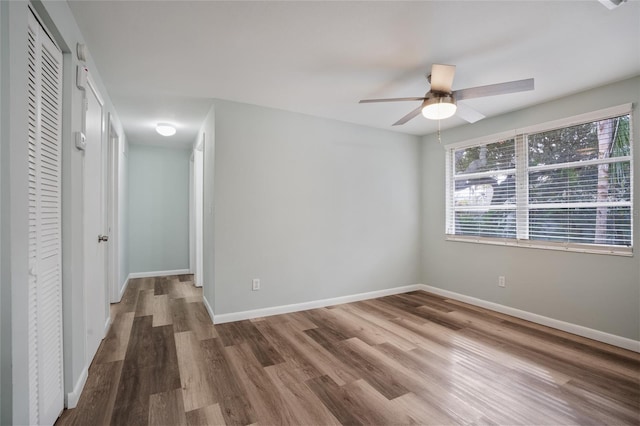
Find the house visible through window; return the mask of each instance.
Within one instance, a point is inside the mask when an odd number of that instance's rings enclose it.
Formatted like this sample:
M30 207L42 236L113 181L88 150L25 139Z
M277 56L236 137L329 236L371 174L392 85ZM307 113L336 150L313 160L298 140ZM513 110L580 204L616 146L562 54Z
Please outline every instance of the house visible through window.
M449 148L447 152L447 233L449 239L567 250L622 254L631 254L632 240L632 153L630 105L583 116L513 132L508 136L503 135Z

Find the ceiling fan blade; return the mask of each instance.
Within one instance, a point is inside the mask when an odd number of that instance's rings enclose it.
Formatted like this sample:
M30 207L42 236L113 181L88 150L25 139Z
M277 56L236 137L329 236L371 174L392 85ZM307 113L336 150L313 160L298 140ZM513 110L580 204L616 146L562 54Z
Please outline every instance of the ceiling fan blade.
M387 102L408 101L424 101L425 97L406 97L404 98L392 98L374 99L370 99L360 100L359 103L366 103Z
M456 67L454 65L432 64L430 83L431 81L431 90L437 92L450 93L451 91L453 81Z
M534 90L534 79L532 78L527 79L502 83L483 86L479 86L455 91L453 94L456 100L457 101L474 98L491 96L512 93L531 90Z
M422 105L420 105L420 106L409 113L393 124L393 126L401 125L404 124L419 115L420 115L422 109Z
M479 112L465 104L457 104L456 115L461 118L470 123L474 123L486 117Z

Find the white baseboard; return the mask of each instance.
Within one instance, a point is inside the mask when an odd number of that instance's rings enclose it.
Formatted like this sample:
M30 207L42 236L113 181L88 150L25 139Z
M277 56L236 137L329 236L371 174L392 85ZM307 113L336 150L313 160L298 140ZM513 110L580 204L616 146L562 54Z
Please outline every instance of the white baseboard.
M121 287L120 289L118 302L120 302L129 284L131 278L131 274L129 274L126 279L124 283Z
M83 389L87 380L88 376L88 369L84 368L79 378L74 387L73 391L67 394L66 397L65 405L67 409L71 409L76 407Z
M418 286L423 290L435 294L467 303L526 320L542 325L568 332L577 335L599 341L633 351L640 352L640 341L635 340L615 335L597 330L551 318L488 301L423 284Z
M215 323L214 319L215 319L214 311L207 298L203 296L203 302L207 311L212 322Z
M313 301L258 309L217 315L212 316L214 324L219 324L223 323L269 316L294 312L353 302L408 292L422 289L422 284L414 284L405 286L375 291ZM214 313L210 310L210 314Z
M230 313L215 315L208 301L204 299L205 306L214 324L218 324L249 319L295 312L370 299L413 291L422 290L438 295L453 299L533 322L539 324L637 352L640 352L640 341L619 336L582 326L510 307L423 284L415 284L400 287L319 300Z
M107 336L111 323L111 316L109 315L106 320L104 329L104 333L103 338Z
M140 272L130 273L128 279L141 278L156 277L176 275L181 275L190 274L189 269L182 269L178 270L157 271L145 272Z

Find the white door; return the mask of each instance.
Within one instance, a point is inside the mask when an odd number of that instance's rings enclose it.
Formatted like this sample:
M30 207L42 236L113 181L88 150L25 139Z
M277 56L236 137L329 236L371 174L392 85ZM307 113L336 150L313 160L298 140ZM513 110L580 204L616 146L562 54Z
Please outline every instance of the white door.
M28 113L29 233L29 256L28 305L29 419L31 424L53 424L62 410L64 402L63 373L61 247L61 202L62 96L62 53L49 37L34 15L30 14L28 24L28 43L27 47L28 67Z
M85 262L84 269L87 366L90 364L105 334L107 318L106 254L106 246L108 242L100 241L101 237L106 236L105 215L106 207L104 185L104 176L103 117L103 102L90 78L86 88L87 109L86 114L86 143L84 169L84 247Z

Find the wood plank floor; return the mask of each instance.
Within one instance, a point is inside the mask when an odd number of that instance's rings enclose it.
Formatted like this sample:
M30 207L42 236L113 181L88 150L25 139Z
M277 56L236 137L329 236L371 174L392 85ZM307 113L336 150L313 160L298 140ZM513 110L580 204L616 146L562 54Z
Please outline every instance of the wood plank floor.
M132 280L121 303L111 306L113 323L89 371L88 380L76 409L64 411L57 425L193 425L236 424L288 425L497 424L507 425L524 424L640 424L640 355L638 354L421 291L314 310L213 326L202 302L201 290L193 287L190 275Z

